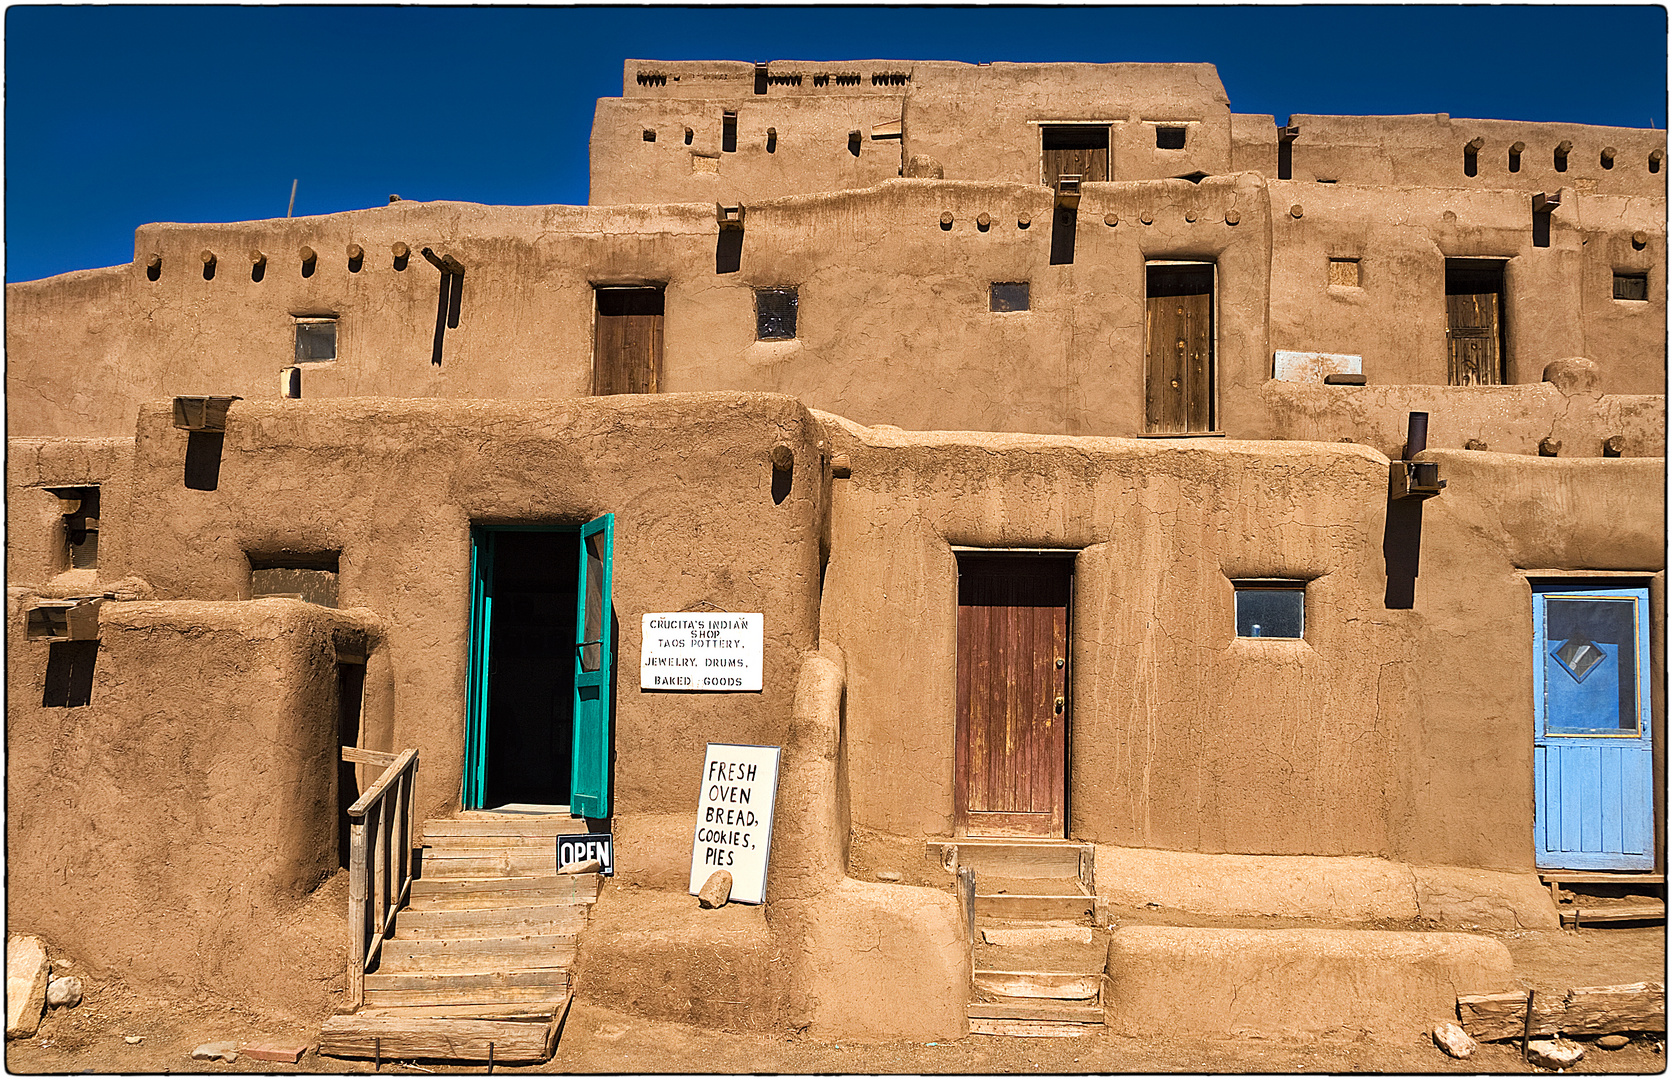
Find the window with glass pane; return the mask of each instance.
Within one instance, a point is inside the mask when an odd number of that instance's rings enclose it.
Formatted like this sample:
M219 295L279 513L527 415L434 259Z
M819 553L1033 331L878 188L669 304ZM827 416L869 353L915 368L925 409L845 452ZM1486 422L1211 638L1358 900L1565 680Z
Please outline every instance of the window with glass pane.
M798 302L798 291L793 287L756 289L757 323L757 340L786 340L795 338Z
M1634 734L1638 731L1637 606L1633 598L1589 598L1545 596L1544 682L1547 708L1547 734L1588 735Z
M336 359L337 322L335 318L299 318L296 322L295 345L295 361L299 363L328 361Z
M1298 639L1303 637L1305 584L1299 581L1265 581L1234 581L1236 634L1240 638L1277 638Z

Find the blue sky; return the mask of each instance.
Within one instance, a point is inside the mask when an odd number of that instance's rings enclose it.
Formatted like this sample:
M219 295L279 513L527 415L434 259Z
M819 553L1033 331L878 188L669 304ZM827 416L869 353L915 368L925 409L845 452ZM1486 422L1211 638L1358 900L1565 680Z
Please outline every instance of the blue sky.
M298 216L381 205L389 195L511 204L584 203L587 192L587 144L595 98L619 94L623 59L939 59L977 61L1206 61L1217 65L1235 111L1253 113L1414 113L1666 127L1667 15L1659 6L1050 7L488 8L366 7L11 7L5 19L6 277L14 281L129 261L134 227L150 221L221 221L283 216L294 177Z

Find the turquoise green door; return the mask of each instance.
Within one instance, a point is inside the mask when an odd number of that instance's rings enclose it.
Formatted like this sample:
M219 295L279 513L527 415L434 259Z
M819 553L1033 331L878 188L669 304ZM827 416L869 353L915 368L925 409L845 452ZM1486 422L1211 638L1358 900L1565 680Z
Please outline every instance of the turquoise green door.
M609 804L610 713L613 661L611 595L613 516L606 515L578 529L509 525L471 528L471 587L465 740L461 803L466 810L512 803L568 803L572 814L605 818ZM560 620L546 616L550 601L573 586L573 602L564 596Z
M594 819L609 816L610 689L613 684L612 611L613 514L606 514L582 526L574 666L574 728L570 813Z

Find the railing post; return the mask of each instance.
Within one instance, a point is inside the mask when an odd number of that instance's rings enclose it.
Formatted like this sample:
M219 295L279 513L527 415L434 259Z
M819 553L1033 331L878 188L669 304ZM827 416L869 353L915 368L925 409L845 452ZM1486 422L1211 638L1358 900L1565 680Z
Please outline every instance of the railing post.
M366 823L364 818L351 819L350 840L349 919L350 949L348 961L348 995L351 1008L358 1009L364 1002L364 973L367 942L366 933Z
M379 939L382 935L386 924L388 899L387 886L387 862L388 856L386 799L379 799L368 811L368 821L375 818L373 838L374 844L372 855L373 934ZM370 959L369 951L364 960L369 963Z

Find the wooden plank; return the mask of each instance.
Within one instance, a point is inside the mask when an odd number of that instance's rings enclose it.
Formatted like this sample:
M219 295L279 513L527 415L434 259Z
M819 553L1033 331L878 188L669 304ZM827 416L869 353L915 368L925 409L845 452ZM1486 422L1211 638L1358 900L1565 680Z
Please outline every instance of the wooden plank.
M411 891L412 897L429 896L438 897L468 895L490 892L497 894L550 891L555 890L565 896L597 898L601 876L597 874L575 875L554 875L540 876L533 875L484 880L478 879L420 879L413 882Z
M575 962L577 949L572 945L477 953L459 949L428 954L411 953L395 948L399 944L417 945L429 942L414 941L405 943L385 942L378 969L379 973L390 974L413 972L477 971L485 970L530 970L544 968L571 968Z
M561 905L548 907L516 908L503 911L477 911L403 912L397 923L396 937L406 939L432 937L463 938L508 937L519 933L546 934L580 930L585 926L586 916L584 907Z
M435 990L376 990L368 988L366 992L366 1003L369 1008L471 1005L494 1007L510 1004L542 1003L555 1001L566 988L536 987L463 988Z
M1101 988L1102 972L1091 973L1050 971L1020 971L976 970L973 976L973 985L976 990L986 994L1009 997L1046 998L1062 1000L1091 1000L1097 997Z
M1608 884L1628 885L1643 884L1663 884L1666 879L1663 873L1571 871L1556 870L1539 873L1540 878L1545 884L1556 883Z
M976 913L987 917L1011 919L1055 919L1076 920L1092 915L1096 899L1090 896L1072 895L993 894L976 896Z
M348 922L349 942L347 969L348 1005L356 1008L363 1002L363 978L368 940L366 922L366 826L364 818L350 820L349 916Z
M409 911L459 911L548 906L556 904L570 904L589 905L595 902L594 897L579 897L553 890L549 890L504 893L500 895L433 895L413 899Z
M535 1063L548 1060L546 1021L447 1019L406 1016L359 1015L330 1017L321 1031L318 1053L335 1057L463 1061L486 1062L491 1041L496 1063Z
M513 934L491 937L457 937L437 936L420 939L404 939L397 936L388 942L386 955L404 955L419 957L465 953L485 955L500 953L507 954L520 953L527 950L537 955L544 949L557 949L576 946L578 934L572 931L548 934Z
M1048 1021L1086 1023L1103 1023L1103 1007L1096 1005L1075 1005L1056 1002L1032 1002L1019 1000L993 1003L973 1002L967 1006L967 1015L971 1020L980 1019L1042 1020Z
M383 768L391 764L397 759L398 755L393 753L369 750L355 747L343 746L341 750L341 760L347 762L371 765Z
M1535 1001L1530 1034L1606 1034L1621 1031L1665 1031L1665 998L1664 983L1638 983L1613 986L1575 988L1564 994L1558 991L1539 992ZM1460 995L1457 1002L1460 1023L1471 1036L1483 1040L1518 1038L1522 1033L1526 1011L1527 991L1485 995Z
M372 1017L383 1017L485 1019L543 1024L553 1016L562 1004L559 1000L492 1004L445 1004L369 1007L360 1011L357 1015Z
M1601 907L1574 907L1561 910L1562 919L1581 925L1605 922L1665 920L1666 914L1665 904L1657 902L1648 904L1612 905Z
M559 835L580 834L588 831L585 821L564 816L519 815L514 817L432 819L424 823L424 837L427 844L432 838L447 837L495 837L524 838L541 837L554 838Z
M970 1034L1021 1037L1079 1037L1102 1029L1102 1023L1072 1023L1044 1021L972 1018L968 1021Z
M545 969L450 972L371 973L366 976L366 991L448 990L471 990L538 987L543 988L568 988L570 981L569 972L558 968Z
M395 782L398 775L408 767L415 764L417 757L417 751L414 747L402 751L394 763L388 766L368 790L348 809L347 814L352 818L359 818L364 816L371 805L380 799Z

